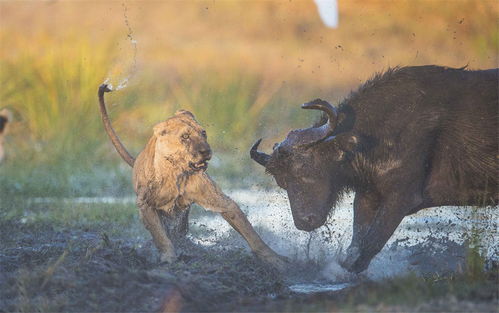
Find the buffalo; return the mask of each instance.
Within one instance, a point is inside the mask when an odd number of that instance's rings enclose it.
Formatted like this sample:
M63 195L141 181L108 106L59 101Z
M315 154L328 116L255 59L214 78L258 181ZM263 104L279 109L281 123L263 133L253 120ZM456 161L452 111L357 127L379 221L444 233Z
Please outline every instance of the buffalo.
M320 99L303 104L301 108L323 111L321 119L311 128L292 130L283 141L275 145L271 155L258 151L259 139L250 150L251 158L265 167L279 186L287 191L295 226L300 230L311 231L323 225L342 195L348 192L355 192L354 206L353 237L342 265L349 271L358 273L366 269L372 259L383 247L404 218L425 208L444 206L486 206L498 204L498 69L482 70L468 70L464 68L451 68L431 65L393 68L376 75L339 103L336 107Z

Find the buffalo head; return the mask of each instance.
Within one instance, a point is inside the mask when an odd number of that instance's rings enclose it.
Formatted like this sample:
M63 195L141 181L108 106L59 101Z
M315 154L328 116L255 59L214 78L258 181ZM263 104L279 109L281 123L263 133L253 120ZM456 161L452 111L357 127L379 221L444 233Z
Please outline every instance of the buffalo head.
M338 113L337 109L327 102L319 99L301 105L303 109L313 109L325 112L328 120L318 126L305 129L292 130L283 142L275 145L271 156L257 150L261 139L254 144L250 151L251 158L265 167L267 172L273 176L279 186L287 191L295 225L300 230L311 231L323 225L331 209L335 205L341 194L349 186L348 162L357 143L357 138L347 132L338 132L341 127L337 127L343 114Z

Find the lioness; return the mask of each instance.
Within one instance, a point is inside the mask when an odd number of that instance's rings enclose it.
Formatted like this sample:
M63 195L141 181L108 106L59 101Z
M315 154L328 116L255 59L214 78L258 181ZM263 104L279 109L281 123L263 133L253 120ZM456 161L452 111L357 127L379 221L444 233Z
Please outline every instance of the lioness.
M104 83L99 89L98 94L102 119L107 133L119 154L133 169L133 185L137 196L136 201L142 221L151 234L154 242L160 252L160 261L173 262L176 258L176 253L171 239L180 236L185 236L188 228L188 216L191 203L196 203L209 210L220 213L229 224L245 238L254 253L261 259L283 270L286 261L266 245L255 231L237 204L231 199L225 195L205 171L212 156L211 149L207 141L206 131L198 124L191 112L183 110L177 111L174 116L154 126L152 136L144 149L135 160L129 153L119 139L113 129L108 116L103 93L113 91Z
M0 164L3 160L5 155L4 146L4 141L5 135L7 131L8 125L7 125L11 119L11 114L9 110L5 108L1 110L0 111Z

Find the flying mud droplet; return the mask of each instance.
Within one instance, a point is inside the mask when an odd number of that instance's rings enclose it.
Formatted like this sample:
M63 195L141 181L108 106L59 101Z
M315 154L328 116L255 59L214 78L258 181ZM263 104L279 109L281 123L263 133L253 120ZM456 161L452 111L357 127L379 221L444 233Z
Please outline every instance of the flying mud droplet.
M129 41L132 47L132 57L131 64L129 67L128 71L125 70L124 72L127 72L126 77L121 80L115 89L112 88L112 84L108 83L111 79L108 77L104 83L107 84L109 89L114 90L119 90L123 89L127 87L130 80L135 74L137 71L137 59L138 41L134 37L133 30L130 24L128 16L128 9L125 3L122 3L123 11L124 22L127 29L127 36L126 34L127 41ZM110 76L114 76L111 73Z

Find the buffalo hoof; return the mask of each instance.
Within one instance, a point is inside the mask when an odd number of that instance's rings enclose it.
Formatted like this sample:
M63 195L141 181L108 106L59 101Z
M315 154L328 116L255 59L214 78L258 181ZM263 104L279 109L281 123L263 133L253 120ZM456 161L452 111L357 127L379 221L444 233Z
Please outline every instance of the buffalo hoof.
M359 273L367 269L368 266L370 262L370 260L366 260L363 258L361 258L360 249L357 247L349 247L347 250L347 254L344 260L340 263L342 267L346 269L348 271L354 273Z

